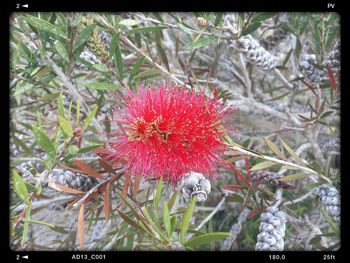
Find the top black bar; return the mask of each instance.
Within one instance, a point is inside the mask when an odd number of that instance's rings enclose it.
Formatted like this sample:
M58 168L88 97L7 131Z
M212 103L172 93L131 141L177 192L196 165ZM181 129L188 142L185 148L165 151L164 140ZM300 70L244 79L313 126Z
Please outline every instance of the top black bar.
M241 1L229 0L214 1L204 0L160 0L152 1L148 0L138 1L123 1L103 0L93 1L75 0L71 1L23 0L7 0L8 8L9 13L18 11L27 12L47 11L51 12L56 11L62 11L66 12L73 11L77 12L81 11L100 12L113 12L136 11L212 11L216 12L225 11L261 11L300 12L304 11L309 12L339 12L344 9L345 1L331 0L318 0L314 1L296 0L289 1L281 0L239 0Z

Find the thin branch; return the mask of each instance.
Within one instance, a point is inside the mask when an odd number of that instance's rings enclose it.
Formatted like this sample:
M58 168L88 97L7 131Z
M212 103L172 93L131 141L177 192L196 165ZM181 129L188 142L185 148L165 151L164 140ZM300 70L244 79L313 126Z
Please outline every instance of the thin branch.
M306 199L314 193L314 189L313 189L302 196L293 200L288 201L282 204L285 206L292 205L293 205L300 202L304 201Z
M227 194L221 199L221 200L218 204L208 216L194 229L197 231L198 231L208 222L209 222L212 217L224 206Z
M247 155L255 157L260 158L277 163L281 164L286 165L297 168L311 174L312 175L316 175L320 177L329 183L332 184L332 181L328 178L324 176L319 174L315 171L309 168L302 166L289 162L277 159L273 157L268 156L261 154L256 153L248 150L246 150L236 145L229 145L229 147L236 151L240 152Z

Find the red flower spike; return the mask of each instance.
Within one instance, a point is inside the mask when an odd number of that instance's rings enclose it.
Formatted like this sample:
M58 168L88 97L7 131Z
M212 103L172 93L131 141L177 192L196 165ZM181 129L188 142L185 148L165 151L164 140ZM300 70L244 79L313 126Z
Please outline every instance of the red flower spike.
M119 111L115 111L118 130L111 135L115 138L109 142L114 152L108 155L108 159L118 165L123 164L133 174L139 173L147 179L158 179L162 176L164 181L172 183L177 183L186 172L195 171L206 175L212 178L217 176L218 164L226 166L222 156L226 148L223 140L226 134L224 118L238 109L223 105L216 96L210 98L202 92L197 92L181 87L167 85L158 87L139 88L136 94L129 89L124 99L124 104Z

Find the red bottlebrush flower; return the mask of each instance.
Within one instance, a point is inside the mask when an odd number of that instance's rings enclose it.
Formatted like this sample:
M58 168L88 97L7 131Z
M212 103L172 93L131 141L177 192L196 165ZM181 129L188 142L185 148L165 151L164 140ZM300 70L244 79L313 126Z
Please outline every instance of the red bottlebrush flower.
M225 164L221 156L225 150L225 145L222 141L226 135L226 131L223 126L225 117L237 109L222 104L217 97L210 98L202 92L198 92L170 85L157 87L141 88L135 93L129 90L124 98L125 105L115 113L117 117L116 122L119 126L118 130L112 134L115 138L109 143L115 152L107 157L117 165L124 163L125 167L132 173L141 173L146 179L157 179L161 177L166 181L176 183L186 172L195 171L213 177L217 174L218 164Z

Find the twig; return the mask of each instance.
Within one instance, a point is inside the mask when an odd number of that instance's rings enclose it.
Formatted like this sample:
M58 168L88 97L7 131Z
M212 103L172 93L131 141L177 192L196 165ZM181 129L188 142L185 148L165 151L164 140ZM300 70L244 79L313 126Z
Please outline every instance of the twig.
M315 190L312 190L302 196L294 200L291 200L284 203L282 204L285 206L291 205L301 202L306 199L315 192L313 191Z
M32 202L32 209L34 209L47 206L47 205L58 202L62 202L67 201L73 198L76 198L76 196L72 195L63 195L65 196L60 196L53 199L45 200L43 200ZM27 204L21 204L11 211L13 213L19 212L26 208L27 206Z
M198 231L216 214L224 205L226 198L227 194L225 194L225 195L222 199L209 215L194 229L197 231Z
M274 71L281 81L290 88L293 89L294 87L282 74L279 69L275 68L274 67Z

